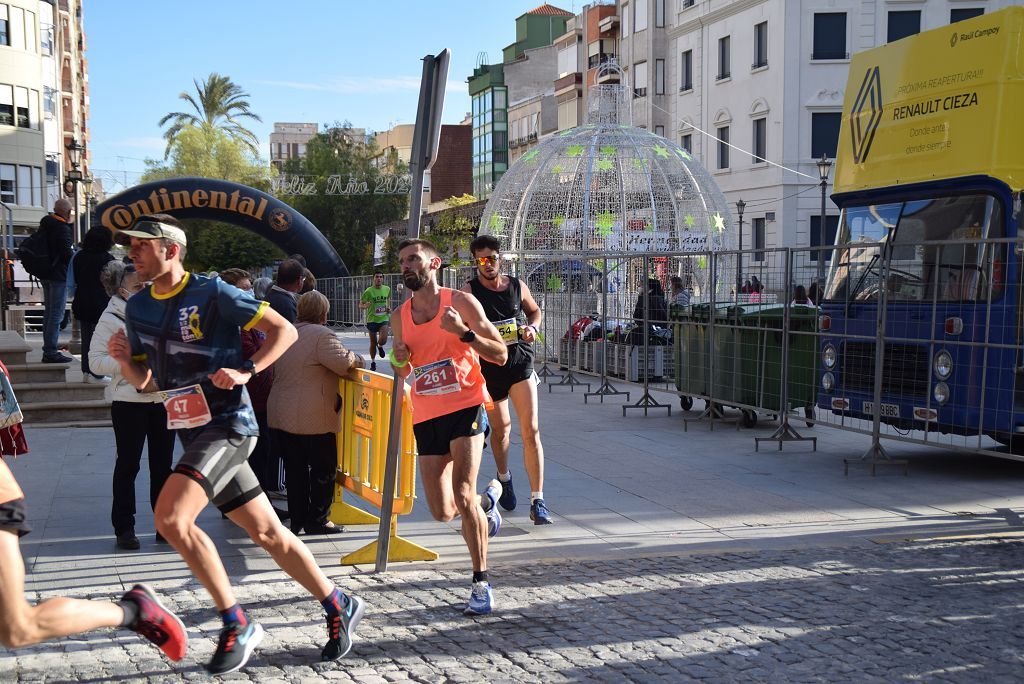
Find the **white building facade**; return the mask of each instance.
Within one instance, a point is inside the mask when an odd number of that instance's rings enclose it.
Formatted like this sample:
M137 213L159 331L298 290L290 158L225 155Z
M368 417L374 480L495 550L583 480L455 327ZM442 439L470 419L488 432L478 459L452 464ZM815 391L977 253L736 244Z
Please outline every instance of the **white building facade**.
M733 209L740 198L745 202L742 243L744 249L831 244L839 210L828 200L824 234L819 229L821 207L820 176L816 162L823 154L834 161L851 54L914 34L1019 3L1011 0L620 0L617 6L620 25L619 60L634 91L633 124L679 142L701 160L723 190ZM827 192L831 195L831 172Z

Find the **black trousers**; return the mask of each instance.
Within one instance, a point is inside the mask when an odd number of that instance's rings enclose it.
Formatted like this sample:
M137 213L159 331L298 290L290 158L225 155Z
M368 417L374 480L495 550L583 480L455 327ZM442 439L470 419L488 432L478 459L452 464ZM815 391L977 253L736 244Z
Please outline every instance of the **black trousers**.
M275 446L279 448L284 462L287 485L287 497L291 530L297 533L301 528L314 529L321 527L327 522L333 496L337 462L336 438L333 433L314 435L298 435L274 429Z
M268 412L255 412L259 430L259 436L254 449L249 458L249 463L257 478L264 492L276 491L280 490L280 469L281 461L279 448L273 441L274 437L268 423Z
M154 509L160 492L171 471L174 443L174 432L167 429L167 415L162 403L113 401L111 405L111 413L117 452L113 476L113 495L111 519L115 534L134 528L136 511L135 480L139 472L143 447L148 439L148 456L150 476L150 503Z
M80 319L79 322L81 331L81 369L84 375L91 374L89 363L89 354L91 343L97 324L96 322L85 321Z

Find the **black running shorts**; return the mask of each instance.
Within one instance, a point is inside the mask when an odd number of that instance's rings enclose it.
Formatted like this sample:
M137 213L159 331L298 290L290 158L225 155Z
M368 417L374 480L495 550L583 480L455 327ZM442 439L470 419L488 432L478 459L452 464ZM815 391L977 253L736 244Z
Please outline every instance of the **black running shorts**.
M481 370L486 382L487 388L492 400L496 402L505 400L508 396L511 387L515 384L531 378L534 373L534 356L532 348L521 344L508 345L508 360L504 366L499 366L481 360Z
M418 455L445 455L451 452L450 442L458 438L489 433L489 426L486 412L482 404L418 423L413 425Z
M248 462L248 458L255 446L257 437L240 435L227 428L218 426L202 429L184 446L184 453L173 470L192 479L202 486L211 502L225 514L236 509L260 495L262 491L257 479Z
M0 504L0 531L6 531L17 535L20 537L29 533L31 529L27 522L27 508L24 498L19 498Z

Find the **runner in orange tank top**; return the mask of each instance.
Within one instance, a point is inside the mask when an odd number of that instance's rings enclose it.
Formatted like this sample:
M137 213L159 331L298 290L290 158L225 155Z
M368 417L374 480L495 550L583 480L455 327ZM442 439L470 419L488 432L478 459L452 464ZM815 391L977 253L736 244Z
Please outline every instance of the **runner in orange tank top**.
M397 376L411 379L414 432L420 457L419 468L428 505L435 520L448 522L461 515L461 529L474 565L471 596L464 612L469 615L487 614L493 610L493 597L487 573L487 538L497 533L501 523L496 503L501 494L501 485L493 479L482 496L476 493L476 484L487 427L487 406L491 403L480 368L480 357L502 366L508 357L505 345L494 325L487 319L480 304L471 294L440 287L435 276L442 262L435 247L425 240L411 239L399 243L399 257L403 280L413 296L391 315L393 338L392 360Z

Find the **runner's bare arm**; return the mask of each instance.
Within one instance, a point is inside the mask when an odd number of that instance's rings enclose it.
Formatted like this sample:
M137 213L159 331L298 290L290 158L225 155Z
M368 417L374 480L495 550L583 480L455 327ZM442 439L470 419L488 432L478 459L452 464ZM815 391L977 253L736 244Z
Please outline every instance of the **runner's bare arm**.
M495 326L487 319L479 302L473 295L456 290L452 295L452 307L442 313L441 328L460 337L470 330L475 331L476 337L471 346L482 358L497 365L504 365L507 360L507 348Z
M365 290L358 304L358 308L362 310L368 309L370 305L370 301L368 299L364 299L366 294Z
M297 333L294 326L273 309L267 307L259 321L253 327L266 334L266 338L262 346L251 358L257 373L263 371L274 363L297 339ZM209 375L210 379L215 386L222 389L231 389L235 386L245 384L253 375L247 371L231 368L221 368L216 373Z
M522 309L527 319L528 327L521 331L521 336L524 341L531 342L535 340L538 329L543 317L542 311L534 299L530 290L525 282L520 280L521 293L522 299Z
M130 344L123 329L119 329L108 339L108 352L111 358L119 363L124 378L135 387L141 389L146 387L152 379L152 370L146 365L132 360L131 355Z
M400 367L393 365L395 376L403 378L407 377L411 369L408 363L410 356L409 350L405 343L402 335L401 318L400 310L396 310L391 314L392 344L392 352L394 359L400 363L405 363Z

